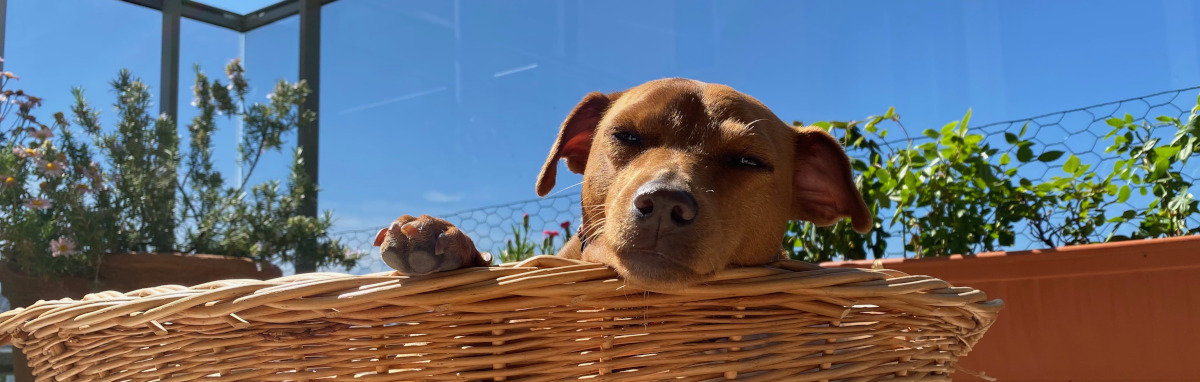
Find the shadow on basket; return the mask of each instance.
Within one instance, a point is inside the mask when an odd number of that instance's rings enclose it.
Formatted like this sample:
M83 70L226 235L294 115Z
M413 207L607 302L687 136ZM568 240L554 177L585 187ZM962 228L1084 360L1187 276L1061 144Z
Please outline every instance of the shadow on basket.
M250 380L303 380L341 378L371 381L424 380L494 380L547 381L573 379L636 381L662 380L861 381L949 380L958 358L967 354L993 323L1003 303L976 289L950 286L942 280L888 270L828 269L789 259L768 266L725 270L708 282L670 293L651 293L628 286L605 266L541 255L519 263L489 268L472 268L419 277L317 273L266 280L228 280L189 287L165 286L126 293L104 292L76 300L47 301L0 314L0 342L22 347L39 381Z

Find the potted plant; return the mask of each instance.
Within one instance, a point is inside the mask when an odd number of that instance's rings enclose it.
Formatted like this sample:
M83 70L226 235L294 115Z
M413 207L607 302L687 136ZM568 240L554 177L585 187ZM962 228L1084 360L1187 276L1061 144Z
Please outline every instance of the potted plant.
M0 94L5 98L0 115L9 126L0 133L0 271L3 294L17 307L45 298L78 297L98 289L123 291L166 284L188 285L228 278L270 278L282 274L272 262L291 261L302 238L318 237L320 264L352 265L357 257L327 233L332 218L329 212L318 218L301 216L298 205L317 187L304 177L298 154L287 183L274 180L252 186L246 183L264 153L283 149L282 136L316 114L299 108L309 91L302 83L278 82L265 103L246 103L249 86L240 63L235 59L225 68L228 83L208 79L198 68L192 105L200 111L187 127L190 138L187 151L181 150L176 123L164 115L155 117L149 112L152 102L149 87L124 69L111 84L116 95L116 126L102 129L99 112L87 103L82 89L73 90L75 100L70 116L60 112L43 121L34 115L43 100L10 87L19 77L6 71L0 81ZM231 185L213 165L211 137L221 116L241 119L246 127L238 158L248 170Z
M990 331L989 340L981 342L961 364L968 380L1088 380L1197 380L1197 368L1175 356L1200 352L1198 331L1188 329L1196 319L1194 291L1200 290L1200 223L1200 205L1191 192L1196 166L1186 167L1193 154L1200 150L1200 104L1186 121L1169 115L1141 121L1128 114L1105 119L1108 131L1100 139L1112 169L1057 150L1039 150L1034 141L1026 137L1028 124L1004 133L1004 144L997 148L967 126L970 114L937 130L925 130L923 142L912 140L889 149L881 122L900 120L893 110L864 122L817 123L842 134L850 151L864 153L854 162L861 191L876 211L892 212L892 218L877 220L875 232L862 236L843 226L823 227L794 223L784 243L797 258L821 262L824 267L884 268L940 278L952 284L977 288L1005 301L1005 311ZM890 238L888 228L901 237L905 258L882 258ZM1027 178L1021 164L1043 162L1048 169L1045 177ZM1024 251L1005 251L1022 232L1032 245L1047 248ZM834 255L843 255L843 261L832 262Z

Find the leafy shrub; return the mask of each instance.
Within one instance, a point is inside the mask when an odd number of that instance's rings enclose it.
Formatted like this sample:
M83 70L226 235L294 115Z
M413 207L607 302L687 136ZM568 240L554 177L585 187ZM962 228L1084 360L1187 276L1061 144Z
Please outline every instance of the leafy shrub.
M872 212L894 211L892 220L877 220L873 231L865 235L854 232L846 223L821 228L802 221L791 222L782 244L793 258L811 261L828 261L837 253L847 259L880 258L886 253L891 230L898 230L905 252L920 257L993 251L1013 244L1018 227L1025 226L1035 241L1049 247L1082 243L1199 234L1200 227L1189 226L1189 219L1200 215L1200 209L1181 170L1193 153L1200 150L1200 99L1186 124L1170 116L1157 117L1156 123L1136 123L1132 115L1106 120L1112 131L1103 138L1113 140L1106 151L1118 158L1112 171L1103 176L1076 156L1059 151L1039 151L1034 142L1025 138L1029 125L1016 132L1005 132L1006 148L993 148L984 135L972 132L969 127L970 114L937 130L924 129L921 143L909 136L904 147L892 148L884 141L889 132L880 125L891 122L906 131L894 109L862 121L813 123L842 138L857 174L856 182ZM1025 178L1018 165L1035 161L1061 166L1063 173L1045 180ZM1113 209L1127 203L1133 193L1152 196L1144 208L1127 209L1112 217ZM1175 129L1170 143L1154 136L1157 129ZM1131 233L1122 233L1129 224L1136 224Z
M499 262L504 263L520 261L536 255L555 255L572 237L569 221L565 221L560 224L562 231L554 230L546 230L542 232L543 238L540 243L534 242L531 238L529 218L529 214L524 214L520 225L512 225L511 230L513 237L506 240L504 247L499 250Z
M74 128L63 113L57 113L49 126L31 114L42 101L19 90L4 89L16 76L6 72L0 80L0 94L11 101L0 106L0 116L7 116L15 104L17 117L10 128L0 132L0 182L0 255L19 270L36 275L84 275L94 271L104 254L120 252L168 252L207 253L248 257L264 262L292 260L303 238L318 238L319 263L351 267L358 258L327 233L333 219L329 212L318 218L302 216L298 207L307 195L315 195L316 186L306 178L297 149L287 184L274 180L247 188L246 183L264 152L283 150L283 135L297 128L301 122L315 118L315 113L302 111L301 104L309 92L303 82L292 84L280 81L269 95L269 104L247 104L245 99L249 86L239 62L235 60L225 68L229 84L209 79L197 69L194 105L201 113L189 123L190 142L186 160L182 160L176 123L164 115L155 117L148 111L152 104L149 87L123 69L111 86L116 94L117 126L106 131L100 127L100 113L88 104L81 89L74 89ZM249 169L233 186L226 183L222 175L213 168L211 155L217 115L242 119L246 130L239 148L239 161ZM92 145L77 138L77 134L91 138Z

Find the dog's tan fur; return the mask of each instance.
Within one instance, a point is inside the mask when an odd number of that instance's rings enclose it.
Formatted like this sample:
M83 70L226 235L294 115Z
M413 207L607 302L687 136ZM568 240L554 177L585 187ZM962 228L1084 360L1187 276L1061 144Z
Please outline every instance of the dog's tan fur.
M693 283L729 266L761 265L776 260L788 219L801 219L827 226L849 216L856 231L867 232L873 225L872 216L853 183L848 159L836 140L820 128L795 128L783 122L758 100L723 85L676 78L651 81L620 93L589 93L566 118L537 181L537 194L544 196L554 188L558 160L566 160L568 170L583 174L581 230L557 255L607 264L632 284L655 289L670 289ZM424 215L416 218L406 215L378 233L376 241L386 262L404 274L421 274L487 264L468 237L446 221Z

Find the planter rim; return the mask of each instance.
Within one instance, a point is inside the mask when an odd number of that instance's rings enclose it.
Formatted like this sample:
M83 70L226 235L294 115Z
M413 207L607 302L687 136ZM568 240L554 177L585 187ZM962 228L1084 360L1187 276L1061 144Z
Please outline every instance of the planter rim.
M892 258L855 260L824 262L819 264L824 267L853 267L890 268L895 265L903 264L922 265L934 265L932 263L961 260L984 259L997 259L1011 257L1034 255L1079 254L1099 251L1108 252L1128 251L1148 246L1169 246L1200 247L1200 235L1187 235L1183 236L1101 243L1073 245L1051 248L1015 251L1003 251L987 252L970 255L963 255L959 254L939 257L913 258Z

